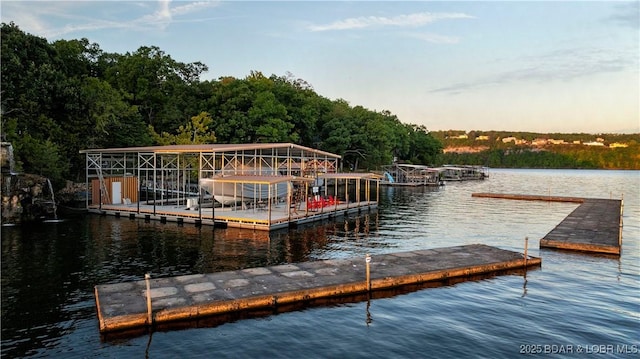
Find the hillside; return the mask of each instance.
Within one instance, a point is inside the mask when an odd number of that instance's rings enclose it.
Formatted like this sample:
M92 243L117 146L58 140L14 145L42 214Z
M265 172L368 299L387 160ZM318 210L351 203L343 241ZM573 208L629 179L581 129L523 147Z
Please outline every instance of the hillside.
M437 164L451 163L456 164L474 164L495 167L546 168L592 168L615 169L640 169L640 133L632 134L597 134L575 133L540 133L526 132L449 130L447 131L434 131L430 134L443 143L443 153L437 158Z

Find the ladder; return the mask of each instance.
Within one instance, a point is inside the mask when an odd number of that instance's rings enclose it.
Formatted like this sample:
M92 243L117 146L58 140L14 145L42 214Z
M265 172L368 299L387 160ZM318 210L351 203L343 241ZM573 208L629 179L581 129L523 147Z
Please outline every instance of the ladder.
M97 171L99 179L101 195L101 204L110 204L111 202L110 198L109 197L109 193L107 189L101 166L97 166Z

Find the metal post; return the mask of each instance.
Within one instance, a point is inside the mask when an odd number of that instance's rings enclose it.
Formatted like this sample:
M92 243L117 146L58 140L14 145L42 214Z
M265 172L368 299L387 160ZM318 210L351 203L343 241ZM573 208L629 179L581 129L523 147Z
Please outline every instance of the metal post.
M150 286L150 274L146 272L145 277L146 287L147 307L148 321L148 325L152 325L153 321L152 314L151 295Z
M623 222L624 202L624 194L621 195L620 210L620 215L619 226L618 245L621 246L622 246L622 240Z
M528 237L525 237L524 254L524 264L525 270L527 266L528 254Z
M367 290L370 291L371 289L370 271L370 267L371 257L367 252L365 262L366 260L366 274Z

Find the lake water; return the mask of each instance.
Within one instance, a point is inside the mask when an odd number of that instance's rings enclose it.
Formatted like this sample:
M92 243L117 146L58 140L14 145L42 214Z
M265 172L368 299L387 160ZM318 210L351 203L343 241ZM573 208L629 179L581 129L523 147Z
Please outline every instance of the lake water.
M450 183L441 188L383 188L378 212L324 223L296 230L268 233L161 223L92 215L40 226L2 227L2 280L1 357L115 358L362 358L475 357L510 358L523 353L564 353L574 357L599 353L611 357L640 356L640 171L558 170L520 170L492 169L486 181ZM529 255L542 257L542 267L522 275L504 275L361 302L318 307L198 328L157 332L136 337L103 339L99 334L93 294L93 285L143 279L146 271L157 277L220 271L293 262L339 258L477 243L522 252L526 236L529 240ZM492 192L624 199L623 249L620 257L594 255L539 249L539 240L576 208L577 204L471 198L473 192Z

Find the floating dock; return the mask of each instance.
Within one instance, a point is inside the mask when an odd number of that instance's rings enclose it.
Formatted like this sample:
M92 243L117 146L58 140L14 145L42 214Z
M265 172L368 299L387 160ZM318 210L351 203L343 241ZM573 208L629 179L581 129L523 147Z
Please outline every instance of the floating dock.
M107 333L144 328L166 323L191 321L218 315L266 309L276 310L283 306L323 299L351 296L430 282L437 282L483 275L499 274L511 270L523 270L541 265L541 259L506 250L479 244L368 256L364 258L331 260L298 263L205 274L199 274L112 284L98 285L94 288L100 333Z
M268 231L285 228L298 226L308 223L345 216L356 213L365 213L377 211L377 202L373 201L349 202L342 202L332 205L313 209L305 200L298 205L299 209L292 211L286 203L280 203L263 207L253 207L245 208L237 206L191 209L183 205L150 205L137 203L135 204L103 205L99 208L89 208L87 212L97 214L114 216L118 218L125 217L132 219L156 220L162 223L173 222L180 224L191 223L197 226L208 225L224 228L239 228Z
M540 248L549 248L598 253L620 255L622 242L623 212L623 200L553 196L486 193L473 193L473 197L545 201L579 203L578 207L540 241Z

